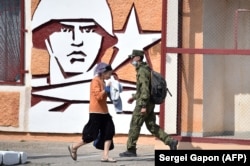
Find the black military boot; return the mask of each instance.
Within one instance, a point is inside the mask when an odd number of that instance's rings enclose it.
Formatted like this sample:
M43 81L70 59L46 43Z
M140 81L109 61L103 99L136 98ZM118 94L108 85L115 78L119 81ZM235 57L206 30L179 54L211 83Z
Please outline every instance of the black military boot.
M136 150L128 150L119 154L120 157L137 157Z
M170 141L168 145L169 145L171 151L172 150L177 150L178 140L173 139L173 140Z

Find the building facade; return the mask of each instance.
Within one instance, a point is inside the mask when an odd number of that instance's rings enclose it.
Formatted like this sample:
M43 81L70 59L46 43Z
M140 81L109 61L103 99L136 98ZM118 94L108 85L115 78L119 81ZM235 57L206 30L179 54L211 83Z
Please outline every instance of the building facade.
M168 133L183 136L201 137L218 136L239 136L239 138L250 138L248 117L250 116L249 81L247 70L250 62L248 38L250 11L250 2L242 0L184 0L180 1L162 0L90 0L30 0L0 0L0 23L1 27L0 36L1 59L0 110L0 130L6 132L51 133L81 133L83 126L88 120L89 86L95 65L99 62L105 62L111 64L124 89L121 94L124 114L116 114L113 104L109 102L108 106L115 123L117 134L124 134L128 132L133 106L126 102L135 89L135 71L128 59L128 55L135 49L145 50L145 59L151 66L155 70L162 73L166 78L172 97L168 96L164 104L156 106L157 121ZM150 134L144 125L141 134Z

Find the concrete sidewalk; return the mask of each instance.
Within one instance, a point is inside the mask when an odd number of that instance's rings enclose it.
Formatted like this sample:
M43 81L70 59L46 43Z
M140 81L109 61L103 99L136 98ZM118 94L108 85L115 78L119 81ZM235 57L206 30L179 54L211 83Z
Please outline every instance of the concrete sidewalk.
M69 140L73 140L77 142L81 137L77 136L72 138L68 137L56 137L56 139L51 137L32 137L32 139L15 139L15 137L10 137L9 135L8 139L1 139L0 144L0 151L14 151L23 152L27 153L28 157L27 162L22 166L71 166L73 165L78 166L86 165L90 166L103 165L135 166L150 166L155 165L155 157L154 155L155 149L169 150L169 147L165 145L159 140L155 139L155 137L147 137L141 136L138 141L137 150L138 157L134 157L122 158L118 154L126 150L126 143L127 137L114 137L115 148L110 152L110 156L116 159L118 161L115 163L104 163L100 161L101 157L102 151L95 149L91 143L82 147L78 151L78 161L73 161L69 155L68 151L67 146L71 144ZM223 149L241 149L250 150L250 145L243 145L224 143L226 144L216 143L206 143L184 142L179 142L178 147L179 150L199 150L212 149L216 150Z
M74 165L75 166L86 165L90 166L103 165L121 165L125 166L129 165L142 166L150 166L154 165L154 146L150 145L140 145L138 148L138 157L123 158L119 157L119 153L125 151L125 146L122 144L115 144L115 149L110 152L110 156L116 159L118 161L115 163L106 163L100 161L101 157L102 151L96 149L90 144L86 145L82 147L78 150L78 160L74 161L70 158L69 153L67 147L70 143L65 142L52 142L30 141L25 142L9 141L0 141L0 150L21 151L27 153L28 157L26 164L18 164L21 166L51 166L49 165L58 166L70 166Z

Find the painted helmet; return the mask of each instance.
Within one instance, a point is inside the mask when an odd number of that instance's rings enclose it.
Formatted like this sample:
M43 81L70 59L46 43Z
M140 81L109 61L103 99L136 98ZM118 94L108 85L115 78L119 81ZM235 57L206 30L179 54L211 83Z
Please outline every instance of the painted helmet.
M34 13L32 20L32 30L33 30L46 23L52 20L79 19L92 19L96 21L109 35L114 36L113 32L113 28L112 17L111 12L106 0L52 0L41 0L38 5Z

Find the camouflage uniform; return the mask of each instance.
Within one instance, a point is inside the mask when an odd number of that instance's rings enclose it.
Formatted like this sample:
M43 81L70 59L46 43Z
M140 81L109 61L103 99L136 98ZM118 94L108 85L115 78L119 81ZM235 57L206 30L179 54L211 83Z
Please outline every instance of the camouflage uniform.
M138 139L142 125L145 121L147 129L155 136L161 140L166 144L169 144L172 139L169 135L162 130L156 123L156 116L154 112L154 110L155 104L150 101L150 69L147 63L143 62L141 62L136 68L137 75L136 76L136 94L133 94L133 97L136 101L136 105L134 109L130 125L130 129L128 134L127 149L128 151L132 151L136 152L136 143ZM146 109L147 113L144 115L141 114L141 108L144 106Z

